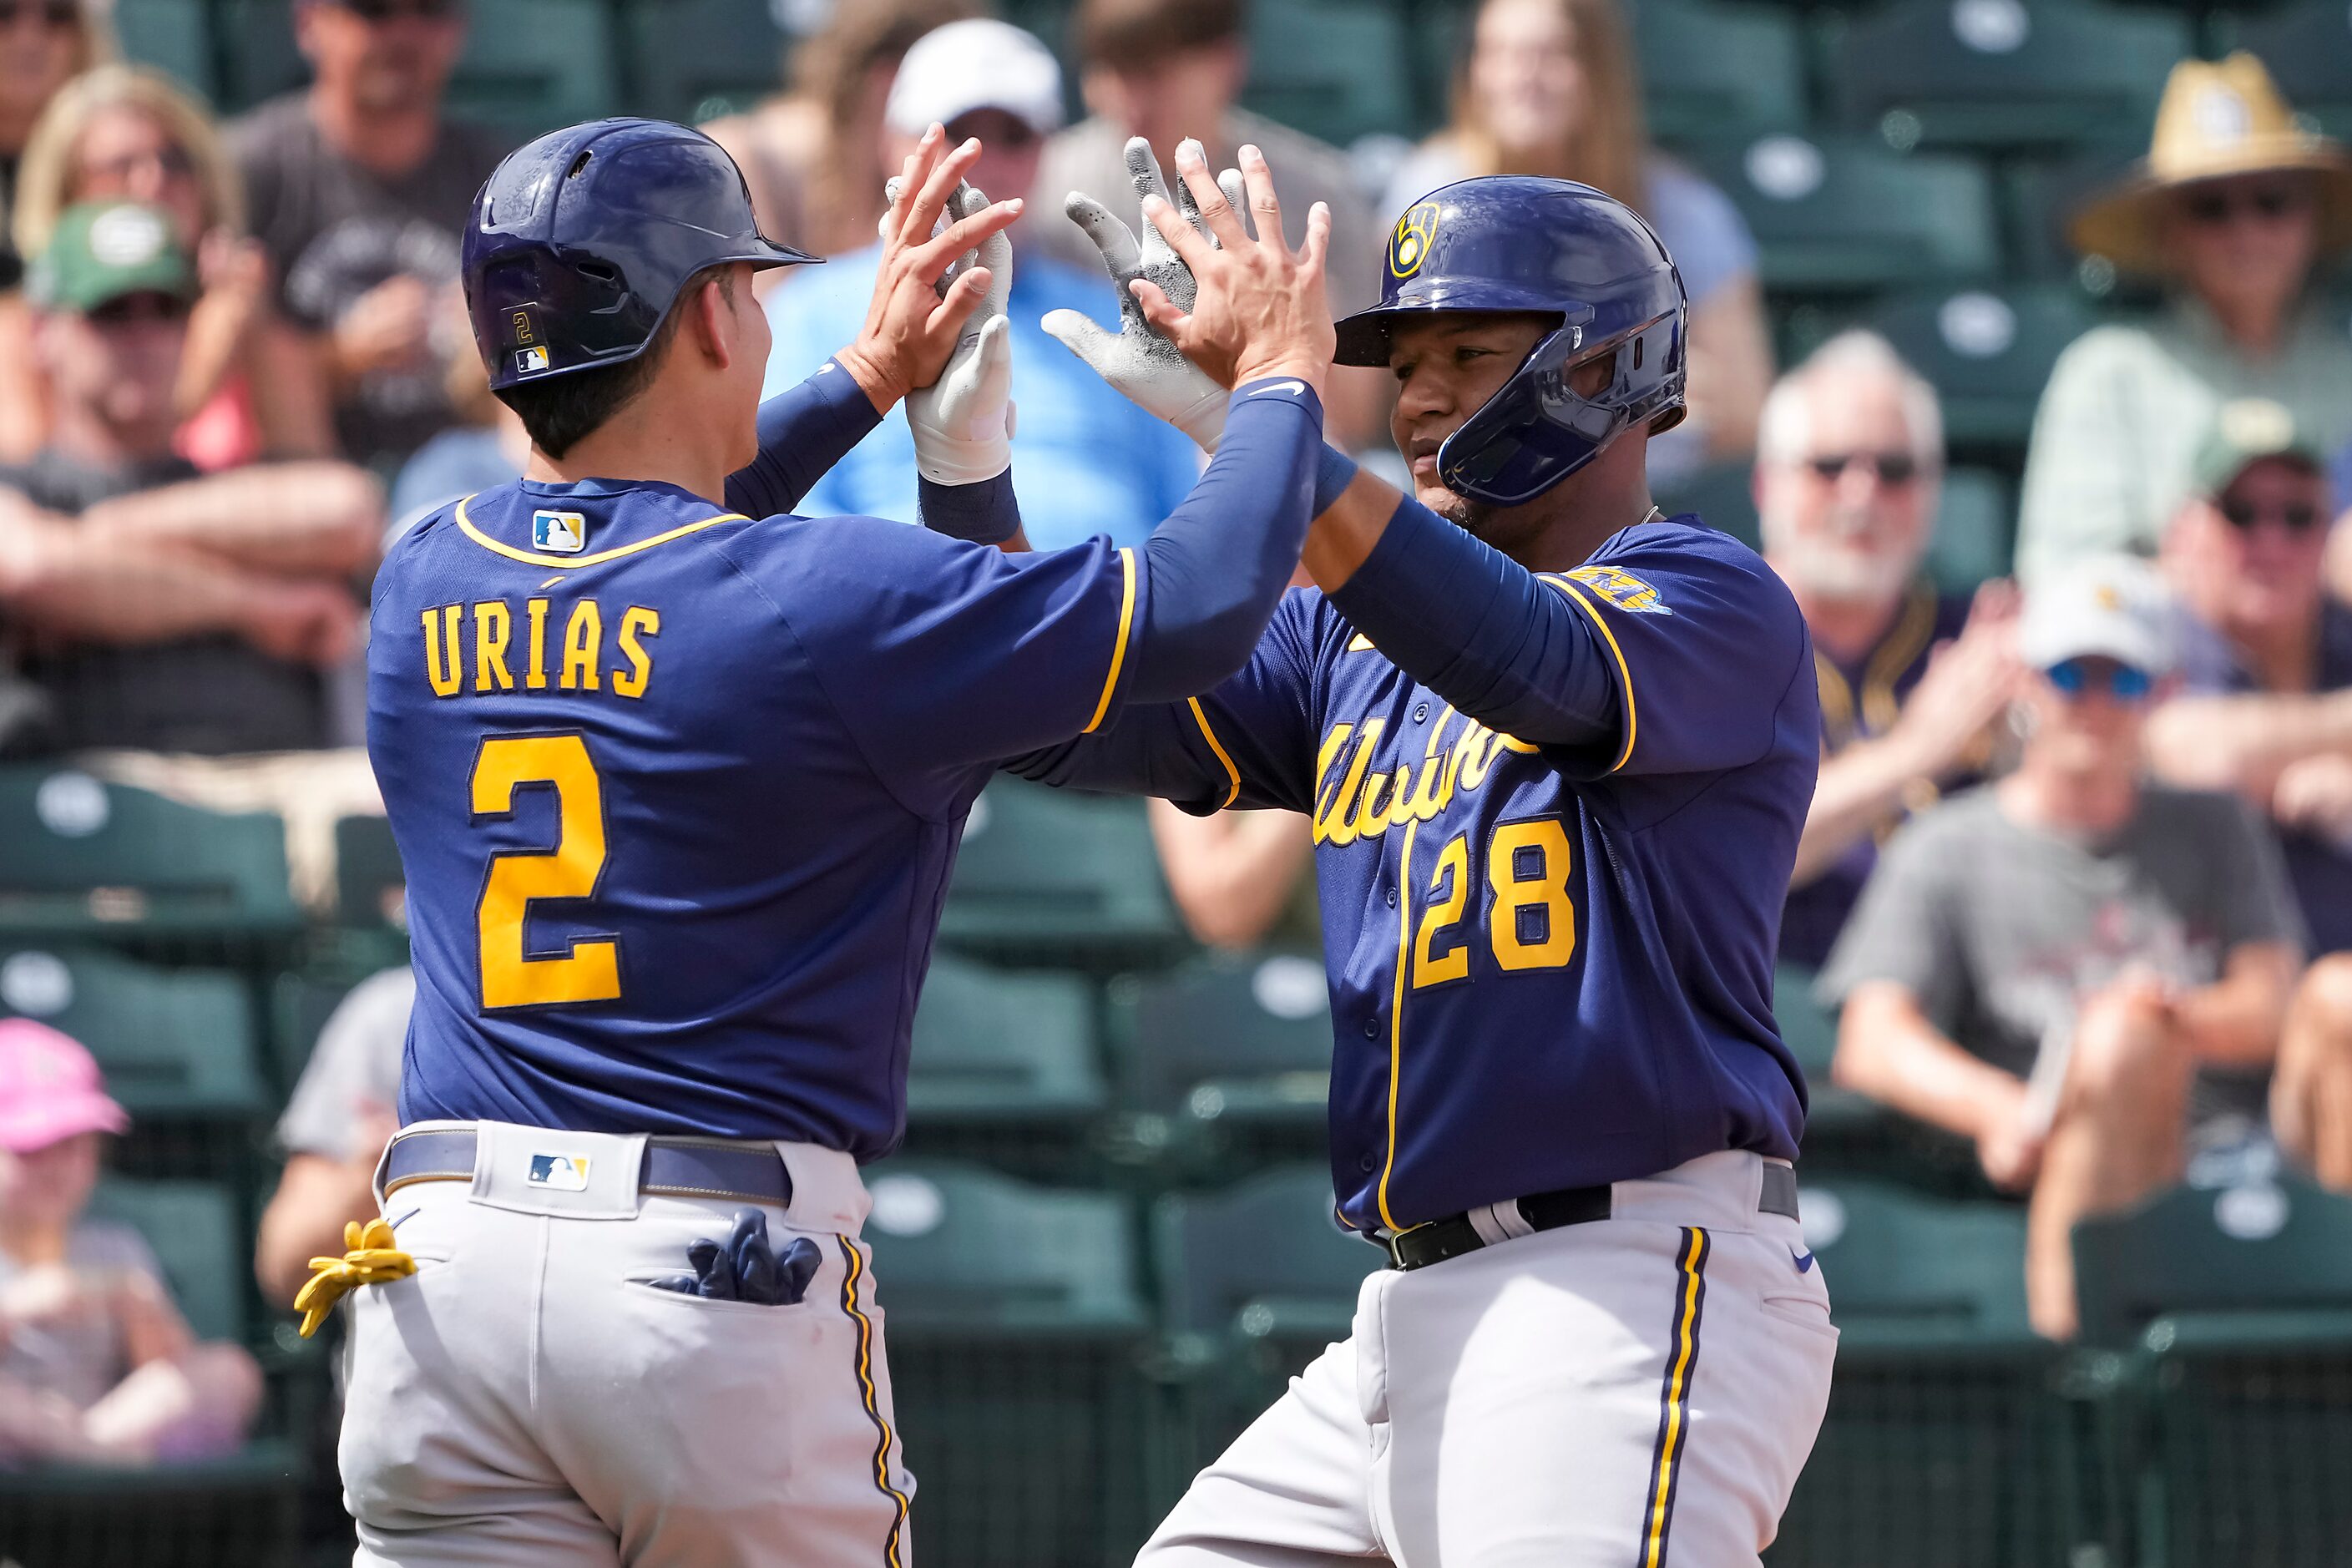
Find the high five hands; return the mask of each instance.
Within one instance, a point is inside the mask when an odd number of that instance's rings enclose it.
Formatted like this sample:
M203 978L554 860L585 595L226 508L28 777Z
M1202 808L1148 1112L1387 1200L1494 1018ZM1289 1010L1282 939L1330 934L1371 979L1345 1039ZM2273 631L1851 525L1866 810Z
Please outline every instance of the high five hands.
M1121 393L1213 450L1223 424L1225 393L1234 386L1269 376L1295 377L1321 393L1335 343L1323 279L1331 220L1323 203L1310 209L1305 246L1294 253L1286 243L1269 168L1256 147L1241 149L1242 168L1213 179L1200 142L1188 140L1176 150L1180 184L1173 203L1148 142L1138 137L1128 143L1127 161L1148 227L1142 243L1120 220L1082 195L1072 195L1066 210L1096 244L1120 294L1121 326L1115 335L1075 310L1056 310L1042 324ZM1244 200L1255 231L1244 224Z

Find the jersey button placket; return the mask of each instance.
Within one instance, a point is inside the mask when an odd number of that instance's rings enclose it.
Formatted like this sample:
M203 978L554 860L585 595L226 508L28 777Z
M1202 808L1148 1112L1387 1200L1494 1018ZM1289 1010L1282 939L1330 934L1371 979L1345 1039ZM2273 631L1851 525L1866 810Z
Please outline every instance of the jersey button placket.
M1366 1018L1364 1026L1364 1035L1369 1039L1377 1039L1380 1033L1380 1024L1376 1016Z

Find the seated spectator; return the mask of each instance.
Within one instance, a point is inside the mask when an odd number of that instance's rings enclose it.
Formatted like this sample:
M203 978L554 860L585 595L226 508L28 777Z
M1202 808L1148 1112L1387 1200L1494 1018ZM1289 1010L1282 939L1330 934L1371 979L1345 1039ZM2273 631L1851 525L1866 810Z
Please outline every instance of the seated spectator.
M297 39L315 75L310 87L255 109L230 127L232 146L245 180L251 227L278 280L278 308L310 337L325 368L342 452L387 471L454 418L444 387L448 362L474 352L466 335L435 331L457 286L459 240L473 198L506 149L499 137L443 116L443 95L467 33L465 0L293 0Z
M112 7L102 0L17 0L0 15L0 211L13 197L19 164L35 128L52 98L74 77L115 56L116 43L105 19ZM4 236L0 236L0 288L13 289L22 275L22 258ZM9 450L9 432L0 428L0 455Z
M2015 595L2006 584L1990 584L1971 600L1942 594L1919 573L1934 523L1943 461L1940 412L1935 392L1877 335L1852 331L1832 339L1775 385L1763 408L1754 485L1766 556L1796 597L1812 637L1823 720L1823 760L1782 919L1781 958L1811 968L1822 964L1875 861L1877 840L1906 814L1932 804L1945 786L1972 780L1990 752L1990 729L2018 690L2021 669L2015 654Z
M2327 595L2319 570L2332 510L2323 458L2293 413L2265 399L2226 403L2194 458L2189 496L2165 537L2163 565L2184 615L2184 691L2158 710L2148 728L2148 756L2158 774L2180 786L2237 790L2273 819L2315 952L2352 950L2352 611Z
M373 974L349 993L325 1024L276 1131L287 1163L259 1224L255 1268L265 1300L286 1309L310 1276L310 1258L342 1252L344 1224L376 1214L373 1185L375 1167L398 1124L395 1110L400 1071L415 985L413 972L404 966Z
M884 108L900 60L915 41L941 26L978 15L975 0L862 0L835 5L824 26L792 51L792 90L700 127L732 155L745 175L761 231L818 256L839 255L871 243L885 208L884 184L889 173L881 161ZM794 279L794 269L781 268L759 275L764 288L781 287Z
M2025 1285L2034 1327L2062 1340L2075 1331L2070 1229L2083 1216L2125 1208L2181 1177L2190 1142L2243 1139L2269 1101L2284 1148L2307 1163L2319 1152L2310 1106L2351 1103L2352 1019L2340 982L2291 1007L2301 929L2273 843L2238 799L2142 784L2138 767L2147 714L2172 665L2168 606L2147 568L2127 559L2081 562L2030 591L2020 637L2032 671L2022 705L2030 730L2012 774L1923 815L1892 838L1820 983L1824 1001L1844 1005L1833 1071L1838 1082L1972 1142L1984 1174L2000 1189L2030 1194ZM2322 1180L2352 1185L2352 1173L2318 1159Z
M1036 223L1038 249L1090 274L1101 267L1098 251L1076 225L1061 221L1062 203L1070 192L1084 193L1132 223L1137 198L1124 162L1124 146L1132 136L1146 137L1169 172L1179 142L1190 137L1202 141L1213 169L1235 168L1241 145L1255 144L1266 154L1292 240L1302 243L1307 215L1315 200L1326 202L1332 218L1327 289L1335 316L1376 303L1385 222L1365 201L1345 153L1235 104L1249 70L1245 0L1082 0L1071 22L1087 119L1054 135L1047 142L1037 187L1045 208ZM1342 368L1329 378L1330 427L1348 448L1387 448L1387 416L1394 383L1382 370Z
M1754 449L1759 412L1774 370L1757 275L1755 245L1735 208L1722 193L1646 142L1639 100L1639 77L1619 0L1485 0L1476 12L1467 58L1455 82L1453 121L1404 163L1391 184L1382 211L1392 217L1438 186L1467 177L1504 174L1570 179L1597 187L1631 205L1653 225L1679 268L1689 299L1689 417L1680 428L1650 445L1652 481L1664 483L1709 461L1744 457Z
M1105 532L1121 545L1139 546L1189 490L1199 472L1198 452L1188 437L1129 403L1040 326L1046 312L1066 307L1115 325L1118 302L1098 255L1086 272L1043 255L1032 240L1042 225L1071 226L1055 203L1044 211L1034 202L1009 233L1015 249L1009 307L1013 351L1012 395L1017 409L1012 476L1028 538L1038 550L1055 549ZM993 200L1033 195L1043 139L1060 121L1060 72L1051 55L1031 36L999 21L970 19L932 32L908 51L888 99L884 164L896 170L930 122L945 123L951 138L980 136L986 150L969 178ZM813 374L864 321L880 255L877 242L833 262L769 297L774 339L764 394L772 396ZM886 421L817 482L801 506L809 514L851 513L916 521L917 479L911 435L902 417Z
M204 477L171 449L179 420L172 399L198 288L191 262L161 209L120 204L68 208L30 277L35 357L55 396L51 440L27 463L0 470L0 614L22 651L21 668L49 697L51 742L61 748L114 747L215 754L318 747L329 741L321 672L351 652L359 612L347 584L374 559L381 525L381 493L367 475L339 463L290 464Z
M0 1465L48 1462L142 1464L213 1457L238 1447L260 1403L261 1375L251 1356L232 1342L198 1342L173 1303L156 1259L135 1229L83 1218L100 1172L100 1135L123 1132L129 1118L104 1091L98 1067L81 1045L38 1022L0 1021Z
M241 184L209 115L163 75L143 68L106 64L77 79L53 100L27 147L16 194L12 231L25 256L45 251L61 209L86 202L136 201L170 213L184 247L196 258L204 290L194 309L174 405L184 422L177 447L202 469L213 472L262 457L326 457L335 450L323 380L308 345L278 315L272 304L268 258L245 234ZM47 437L48 390L33 372L21 314L0 316L0 430L17 434L23 443L8 456L19 461Z
M2338 144L2300 129L2258 59L2242 52L2216 64L2187 59L2174 68L2162 100L2149 155L2127 180L2082 210L2070 231L2076 248L2167 283L2168 310L2153 321L2105 324L2084 334L2061 354L2036 413L2021 501L2019 567L2026 582L2078 556L2120 552L2150 556L2189 489L2189 460L2221 402L2263 397L2296 408L2318 448L2332 455L2352 438L2352 344L2312 294L2316 262L2352 245L2352 162Z

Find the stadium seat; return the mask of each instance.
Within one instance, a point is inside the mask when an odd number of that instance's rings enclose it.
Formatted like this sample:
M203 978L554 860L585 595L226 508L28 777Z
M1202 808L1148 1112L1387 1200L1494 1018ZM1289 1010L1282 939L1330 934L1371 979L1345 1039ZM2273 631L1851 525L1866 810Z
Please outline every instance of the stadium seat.
M1760 276L1768 289L1801 293L1836 293L1987 279L1998 272L1999 259L1990 184L1983 168L1969 159L1945 154L1900 155L1873 142L1774 135L1742 143L1712 143L1693 153L1696 163L1736 203L1759 243Z
M930 966L917 1011L908 1085L910 1151L922 1155L959 1155L1032 1175L1066 1175L1082 1163L1087 1128L1107 1108L1108 1098L1097 1051L1092 988L1083 976L1035 972L1004 973L943 954Z
M106 1076L108 1090L133 1117L134 1133L117 1142L112 1155L117 1165L136 1174L198 1175L227 1181L244 1181L252 1132L272 1100L260 1071L253 995L241 976L220 971L152 968L100 949L18 947L0 953L0 1016L31 1017L68 1034L89 1048Z
M2086 295L2103 300L2121 289L2145 293L2146 282L2120 279L2107 258L2078 256L2069 242L2067 228L2075 211L2091 195L2118 180L2147 150L2145 137L2094 143L2068 157L2053 162L2035 161L2016 165L2003 175L2003 200L2011 237L2007 270L2015 279L2071 282Z
M1288 954L1213 954L1160 976L1122 978L1111 987L1111 1027L1121 1103L1138 1119L1129 1136L1135 1157L1162 1150L1193 1167L1213 1163L1223 1173L1274 1158L1322 1158L1327 1149L1328 1069L1333 1047L1328 985L1320 960Z
M1990 1563L2063 1565L2088 1509L2076 1495L2069 1407L2049 1392L2059 1352L2034 1336L2026 1321L2022 1283L2023 1210L2011 1205L1943 1203L1867 1180L1805 1184L1801 1197L1806 1242L1828 1280L1842 1339L1828 1415L1768 1563L1809 1568L1867 1568L1898 1563L1921 1568L1971 1568Z
M404 871L387 818L379 813L339 819L334 827L338 921L352 928L389 927L405 929Z
M218 84L211 22L211 6L206 0L114 0L111 17L125 58L160 69L206 100L216 100Z
M912 1526L930 1553L978 1568L1123 1561L1148 1531L1152 1401L1139 1364L1150 1318L1138 1290L1136 1231L1125 1202L1110 1193L1048 1190L964 1165L908 1160L887 1162L867 1173L874 1206L865 1234L874 1254L874 1289L888 1312L888 1358L908 1463L920 1481Z
M1908 0L1894 8L1852 21L1828 50L1831 89L1846 126L1858 132L1875 128L1891 145L1997 150L2074 144L2107 134L2119 125L2145 134L2169 68L2192 50L2189 19L2178 11L2116 7L2078 0Z
M2095 320L2076 290L2047 284L2000 289L1927 291L1890 300L1872 311L1865 323L1887 338L1905 360L1937 386L1948 446L1963 450L1995 448L2005 458L2021 455L2042 388L2061 351Z
M2331 1560L2352 1537L2352 1493L2342 1482L2352 1459L2352 1201L2292 1180L2258 1180L2218 1191L2177 1189L2129 1213L2078 1224L2074 1240L2084 1332L2095 1344L2130 1345L2126 1398L2111 1404L2105 1433L2137 1510L2146 1562L2277 1568Z
M1628 9L1641 76L1643 111L1651 136L1669 144L1801 128L1805 121L1802 37L1797 19L1786 10L1748 4L1721 4L1715 0L1643 0Z
M1655 499L1660 509L1669 517L1691 514L1753 548L1760 548L1760 531L1752 490L1752 464L1745 459L1715 464L1677 479L1659 485Z
M779 29L770 0L637 0L625 8L625 69L632 111L692 123L744 110L781 89L788 40Z
M1159 962L1181 952L1189 944L1166 892L1142 803L1058 792L1009 778L998 778L982 795L968 818L944 913L940 934L951 945L1001 961L1098 969Z
M1404 24L1396 11L1339 0L1258 0L1248 8L1252 47L1250 78L1243 95L1244 106L1341 148L1366 133L1399 131L1401 110L1412 100Z
M253 942L289 938L300 928L299 915L289 890L282 821L273 814L224 815L183 805L146 792L102 782L76 769L27 763L0 771L0 938L78 936L191 947L216 956Z
M1929 576L1947 593L1968 593L1988 579L2008 575L2011 566L2014 531L2013 504L2007 480L1983 468L1954 468L1944 475L1940 505L1926 563Z
M2339 139L2352 136L2352 9L2336 0L2305 0L2273 8L2225 12L2214 19L2218 52L2242 48L2257 55L2296 112Z

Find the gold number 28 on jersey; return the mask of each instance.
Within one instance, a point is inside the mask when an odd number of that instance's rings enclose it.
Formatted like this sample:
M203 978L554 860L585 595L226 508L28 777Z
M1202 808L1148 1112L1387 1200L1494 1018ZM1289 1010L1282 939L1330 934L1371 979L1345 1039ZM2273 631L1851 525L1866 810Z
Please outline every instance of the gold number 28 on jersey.
M516 789L528 784L551 784L558 802L558 837L548 851L501 851L493 855L477 908L483 1009L613 1000L621 995L616 939L575 940L567 956L530 957L526 950L525 927L533 900L588 899L595 892L606 858L602 784L583 737L575 733L487 737L477 753L471 782L471 808L475 819L511 816Z
M1570 962L1575 948L1575 911L1569 891L1573 852L1562 823L1555 817L1498 824L1486 847L1486 880L1495 898L1488 923L1489 942L1497 966L1506 971L1563 967ZM1468 978L1471 942L1456 931L1473 896L1468 837L1457 836L1444 843L1431 871L1424 910L1412 950L1412 984L1415 989Z

